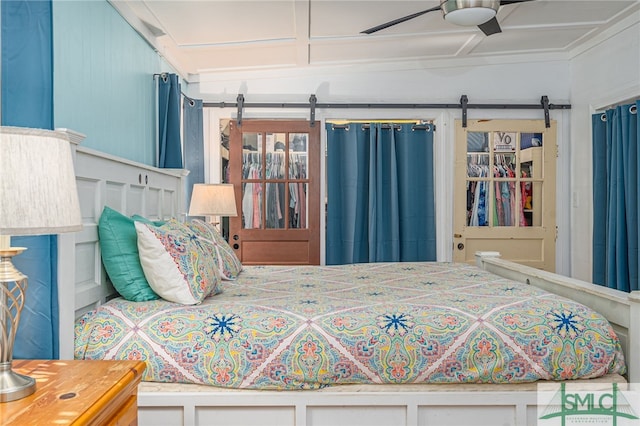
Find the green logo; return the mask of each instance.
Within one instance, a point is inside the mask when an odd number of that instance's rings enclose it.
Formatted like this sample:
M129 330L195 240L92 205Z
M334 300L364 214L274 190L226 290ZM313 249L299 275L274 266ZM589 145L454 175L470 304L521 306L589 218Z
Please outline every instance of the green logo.
M639 418L624 395L619 389L617 383L613 383L611 392L589 392L583 391L571 392L567 392L565 383L561 383L560 390L556 392L539 419L543 420L557 418L561 419L561 425L565 426L568 418L575 416L580 416L580 423L584 423L586 418L593 420L597 416L603 416L608 417L612 425L616 426L619 418L638 420Z

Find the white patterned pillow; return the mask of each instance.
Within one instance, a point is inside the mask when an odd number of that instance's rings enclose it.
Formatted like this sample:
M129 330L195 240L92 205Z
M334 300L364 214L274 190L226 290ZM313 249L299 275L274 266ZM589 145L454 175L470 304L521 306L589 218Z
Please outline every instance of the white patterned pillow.
M146 278L153 290L164 299L173 302L187 305L198 304L209 295L219 293L220 277L219 269L215 266L218 262L212 254L216 252L212 243L199 237L188 227L173 218L161 226L156 226L139 222L135 223L138 242L138 248L141 264Z
M242 270L242 265L231 247L227 242L220 234L213 224L208 223L198 219L194 219L186 224L197 234L208 241L214 244L217 254L217 259L221 278L227 280L234 280Z

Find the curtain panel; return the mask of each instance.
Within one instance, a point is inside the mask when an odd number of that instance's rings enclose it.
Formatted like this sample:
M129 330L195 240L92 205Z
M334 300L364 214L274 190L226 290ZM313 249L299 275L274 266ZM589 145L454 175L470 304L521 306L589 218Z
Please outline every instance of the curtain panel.
M157 78L158 90L158 167L163 168L183 168L181 139L180 135L181 131L181 90L179 80L177 74L162 74Z
M197 183L205 183L204 162L203 118L203 102L200 100L185 98L183 105L183 111L184 127L183 134L185 158L185 168L189 170L189 175L187 176L186 203L187 209L190 204L193 185Z
M640 186L640 175L637 170L640 165L640 151L637 144L640 139L639 117L637 111L640 101L633 104L623 105L592 116L593 196L593 262L592 279L594 283L628 292L640 289L638 280L640 259L638 247L640 236L638 224L640 217L640 200L638 193Z
M1 61L2 125L48 129L53 129L53 91L52 4L50 0L36 1L16 0L3 2L0 8L1 20ZM12 246L28 247L26 251L12 259L17 269L28 276L28 287L14 346L14 359L56 359L59 355L59 338L57 268L57 236L23 236L12 238ZM48 206L42 206L44 215Z
M345 127L327 124L327 217L326 264L398 261L424 261L436 259L433 159L433 126L422 126L419 130L413 124L397 124L391 125L376 123L369 126L353 123Z

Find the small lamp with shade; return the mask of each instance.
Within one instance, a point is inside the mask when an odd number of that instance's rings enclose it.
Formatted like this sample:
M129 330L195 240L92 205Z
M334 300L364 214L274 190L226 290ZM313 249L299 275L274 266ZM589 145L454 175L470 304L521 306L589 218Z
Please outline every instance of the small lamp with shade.
M11 247L11 235L43 235L79 231L82 227L82 222L69 137L66 132L16 127L0 127L0 403L23 398L35 392L35 380L31 377L19 374L12 370L13 350L21 312L25 304L27 277L13 265L12 258L26 250L21 247Z

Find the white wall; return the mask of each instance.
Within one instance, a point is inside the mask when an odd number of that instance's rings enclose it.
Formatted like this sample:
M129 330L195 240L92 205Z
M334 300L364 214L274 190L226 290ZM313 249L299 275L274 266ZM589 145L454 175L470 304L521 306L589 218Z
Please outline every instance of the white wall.
M573 276L590 282L592 270L592 201L591 124L591 114L604 109L608 106L640 98L640 14L636 13L628 18L621 27L621 31L609 38L602 38L571 60L571 102L572 106L571 123L571 174L572 186L571 221L573 230L571 241L572 252L571 261Z
M208 102L235 102L238 93L243 93L246 102L290 102L307 103L310 95L315 93L319 103L435 103L458 104L461 96L466 93L470 103L516 103L539 104L541 96L547 95L551 103L567 104L570 98L570 68L567 60L550 60L535 62L523 62L517 58L499 58L494 61L452 66L452 62L415 62L392 64L375 64L346 67L331 67L260 71L202 75L199 84L190 84L190 93ZM420 110L416 109L319 109L316 113L316 120L339 119L376 119L413 118L434 120L437 126L435 139L438 260L452 259L452 205L454 150L454 120L461 118L461 109ZM569 215L567 206L560 208L558 222L562 230L558 243L557 272L568 274ZM543 110L487 110L471 109L468 118L543 119ZM309 111L305 109L288 110L280 109L247 110L243 110L243 118L309 118ZM208 133L212 147L219 142L218 120L222 118L235 118L237 111L231 108L210 108L208 112L209 129ZM568 144L569 112L552 110L552 119L558 120L558 142L561 147ZM559 159L558 177L562 195L568 193L568 156ZM211 147L211 164L208 169L210 181L217 181L220 173L215 156L218 150ZM327 135L322 132L323 152ZM324 239L321 251L324 257ZM562 197L560 204L568 202Z
M470 102L502 101L517 102L538 102L541 95L548 95L555 102L568 100L569 93L567 60L530 62L518 61L507 57L492 61L477 60L467 65L451 65L460 63L448 61L413 62L378 64L363 64L358 66L310 67L286 70L248 71L211 74L202 74L200 82L189 87L199 92L205 101L227 101L234 102L238 93L244 94L246 102L307 102L310 94L315 94L320 102L357 102L380 103L386 102L457 103L463 93L468 95Z

